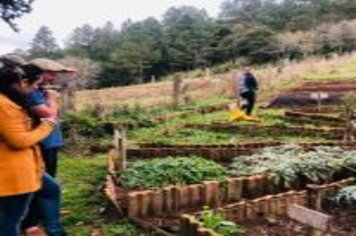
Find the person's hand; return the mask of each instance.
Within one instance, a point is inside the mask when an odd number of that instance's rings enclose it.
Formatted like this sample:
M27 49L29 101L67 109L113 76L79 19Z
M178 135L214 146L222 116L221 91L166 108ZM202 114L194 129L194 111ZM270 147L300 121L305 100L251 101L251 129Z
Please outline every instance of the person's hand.
M57 117L53 116L51 117L43 118L39 119L42 121L40 122L45 122L49 123L53 125L57 125L58 124L58 120Z
M60 95L57 91L53 90L46 90L45 93L46 98L49 100L56 101L58 98L59 100Z

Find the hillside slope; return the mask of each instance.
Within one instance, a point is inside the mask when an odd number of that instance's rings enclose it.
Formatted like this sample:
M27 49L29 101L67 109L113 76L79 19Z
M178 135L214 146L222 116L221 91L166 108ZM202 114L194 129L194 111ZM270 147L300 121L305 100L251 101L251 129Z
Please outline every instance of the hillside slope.
M259 103L265 104L273 98L283 91L299 85L307 81L314 81L319 82L331 80L351 80L356 79L356 53L341 56L337 56L327 59L315 57L309 58L300 62L291 62L287 61L277 66L268 65L260 68L252 68L258 78L260 83ZM171 80L167 80L160 82L133 86L109 88L105 89L80 91L76 93L75 104L77 109L81 109L87 106L92 106L96 104L100 104L104 106L121 105L148 107L169 105L171 103L173 90L173 84ZM236 70L225 74L219 74L204 78L186 79L183 80L183 87L186 87L185 96L191 100L200 100L222 96L229 97L233 97L235 93L235 87L233 80Z

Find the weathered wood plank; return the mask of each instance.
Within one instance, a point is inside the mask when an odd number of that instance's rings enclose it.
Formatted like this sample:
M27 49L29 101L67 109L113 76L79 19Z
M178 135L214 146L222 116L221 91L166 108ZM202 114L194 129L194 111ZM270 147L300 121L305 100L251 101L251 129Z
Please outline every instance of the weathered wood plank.
M332 217L328 215L322 213L302 206L295 204L288 206L288 212L287 212L289 217L299 222L307 225L319 230L326 232L330 229Z

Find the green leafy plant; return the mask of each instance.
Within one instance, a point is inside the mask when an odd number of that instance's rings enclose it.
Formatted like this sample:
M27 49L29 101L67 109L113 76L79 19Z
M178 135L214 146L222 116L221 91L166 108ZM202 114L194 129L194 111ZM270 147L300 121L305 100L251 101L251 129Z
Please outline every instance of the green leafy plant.
M156 111L154 110L146 110L139 107L131 108L123 107L125 108L118 108L112 111L113 112L109 115L111 120L115 120L124 123L131 124L131 126L138 127L151 127L157 124L157 122L155 119Z
M104 137L107 133L105 131L104 126L100 122L98 118L89 115L85 113L74 113L76 114L71 114L64 117L63 122L63 129L64 135L68 137L69 134L71 129L75 129L78 135L86 137L96 138L100 138Z
M225 168L215 162L196 157L176 157L178 158L169 157L162 159L156 159L145 161L139 161L133 164L133 166L125 170L120 176L122 185L129 188L143 188L158 187L172 185L185 185L197 183L202 181L217 180L224 180L227 176L227 172Z
M356 186L354 185L355 186L350 186L342 188L336 195L333 199L333 200L337 205L345 207L355 207L356 201Z
M141 232L128 221L126 220L125 220L116 225L114 225L105 229L104 231L105 235L119 235L132 236L136 236L141 234Z
M237 234L238 233L244 233L245 229L241 226L233 222L229 221L226 220L223 216L223 215L212 210L205 208L205 210L203 211L199 217L199 219L205 227L211 229L224 236L232 236Z
M247 176L259 174L262 174L267 176L274 181L275 184L288 187L296 180L300 177L303 177L306 181L316 183L328 181L332 179L335 174L340 172L344 168L353 168L356 163L356 151L345 151L340 148L334 147L317 147L310 151L304 151L303 147L292 145L285 145L283 146L265 148L250 156L235 158L229 168L229 174L236 176Z

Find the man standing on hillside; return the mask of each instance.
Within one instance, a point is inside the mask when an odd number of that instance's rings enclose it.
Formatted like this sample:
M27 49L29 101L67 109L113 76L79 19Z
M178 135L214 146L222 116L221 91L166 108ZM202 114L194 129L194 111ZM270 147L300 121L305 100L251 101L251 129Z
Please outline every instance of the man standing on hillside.
M249 68L246 68L242 76L237 76L236 81L238 84L238 92L240 95L245 101L243 105L241 107L242 111L243 109L247 115L251 115L253 109L256 101L256 92L258 89L258 84L257 80L253 74L251 73Z

